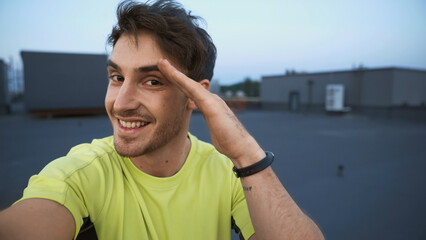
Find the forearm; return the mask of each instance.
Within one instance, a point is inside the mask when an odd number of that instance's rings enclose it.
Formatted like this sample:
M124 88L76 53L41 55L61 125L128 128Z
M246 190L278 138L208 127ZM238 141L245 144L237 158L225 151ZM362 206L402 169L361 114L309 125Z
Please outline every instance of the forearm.
M268 168L258 173L241 179L253 225L255 230L256 239L323 239L322 233L313 221L302 212L283 186L270 166Z

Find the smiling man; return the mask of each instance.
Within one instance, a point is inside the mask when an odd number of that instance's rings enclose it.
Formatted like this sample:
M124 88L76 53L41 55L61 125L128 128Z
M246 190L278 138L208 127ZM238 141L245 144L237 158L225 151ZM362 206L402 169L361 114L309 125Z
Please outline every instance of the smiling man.
M167 57L157 44L154 35L148 31L138 31L136 35L123 32L118 39L113 40L114 47L108 65L108 72L110 80L105 102L106 108L114 129L114 143L115 149L120 155L130 157L133 163L144 172L154 176L165 177L175 174L183 165L190 149L190 142L187 136L191 110L188 105L188 99L185 94L163 76L157 65L158 60Z
M270 166L274 158L273 154L262 149L221 99L208 91L216 56L216 50L208 34L197 25L197 18L191 15L180 5L172 1L158 1L151 4L138 3L126 1L120 4L117 11L118 21L109 38L113 50L107 64L109 84L105 100L105 106L113 127L113 136L76 146L65 156L50 163L39 174L32 177L22 199L9 208L0 213L0 239L68 239L84 237L85 232L95 232L97 239L231 239L231 226L245 239L323 239L321 231L299 208L278 179ZM189 133L188 129L192 111L197 108L202 112L209 127L213 145L201 141Z

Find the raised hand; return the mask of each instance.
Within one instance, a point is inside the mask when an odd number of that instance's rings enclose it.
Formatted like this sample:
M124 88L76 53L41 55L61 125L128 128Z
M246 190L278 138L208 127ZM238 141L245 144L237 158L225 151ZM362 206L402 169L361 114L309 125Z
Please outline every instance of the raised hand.
M285 189L278 178L270 167L265 170L248 177L241 178L242 183L254 228L256 232L250 239L324 239L321 232L312 220L303 213ZM175 68L166 60L159 60L158 65L160 70L168 80L177 86L190 100L189 104L199 108L203 114L209 128L213 144L217 150L231 159L237 168L249 166L265 157L265 153L255 140L247 131L222 99L216 95L209 92L206 88L209 84L208 80L204 80L197 82L189 78Z
M208 79L197 82L189 78L174 67L166 60L161 59L158 63L158 67L162 73L169 81L177 86L199 109L202 113L208 125L213 144L217 150L231 159L237 168L248 166L264 158L265 154L254 138L249 133L222 99L215 94L213 94L207 90L209 83Z

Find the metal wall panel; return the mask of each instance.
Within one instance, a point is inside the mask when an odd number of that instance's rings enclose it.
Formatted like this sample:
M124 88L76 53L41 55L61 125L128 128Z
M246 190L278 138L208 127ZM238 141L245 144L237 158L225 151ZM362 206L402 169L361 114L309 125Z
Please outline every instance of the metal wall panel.
M405 105L414 107L426 105L426 71L410 71L402 69L396 69L395 72L393 89L392 98L392 104L395 106L401 106Z
M426 103L426 71L396 68L384 68L380 69L358 69L350 71L343 71L303 74L272 76L266 76L262 77L260 96L263 106L276 105L278 109L289 104L289 95L296 93L299 94L301 105L308 105L323 106L325 103L325 89L328 84L343 84L345 88L345 105L349 106L372 107L385 107L400 106L404 104L416 106Z
M1 60L0 61L0 114L2 114L7 113L9 106L9 96L8 87L7 70L7 66L5 62Z
M393 82L393 69L382 69L378 70L372 70L364 71L364 75L361 79L361 106L374 107L390 107L391 105L392 88Z
M24 97L26 109L30 111L47 110L81 109L92 108L103 108L105 95L108 83L106 67L107 55L97 54L75 54L59 53L33 52L25 51L21 53L24 65L25 95Z

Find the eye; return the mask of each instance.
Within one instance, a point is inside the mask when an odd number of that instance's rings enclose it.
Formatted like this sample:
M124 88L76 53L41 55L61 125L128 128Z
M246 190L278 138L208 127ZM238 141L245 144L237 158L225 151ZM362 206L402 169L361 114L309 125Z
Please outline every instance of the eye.
M162 83L157 80L149 80L145 83L148 85L153 86L159 86L164 85Z
M123 77L119 75L110 75L109 78L111 81L119 82L123 82L124 81L124 77Z

